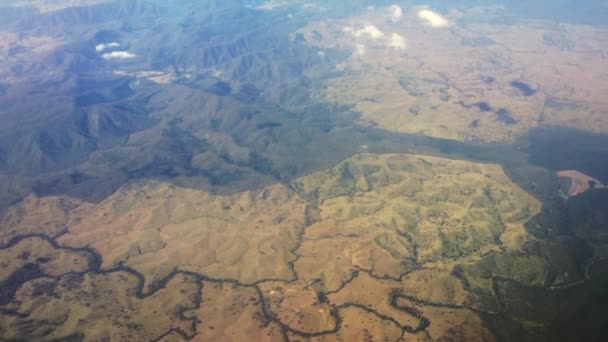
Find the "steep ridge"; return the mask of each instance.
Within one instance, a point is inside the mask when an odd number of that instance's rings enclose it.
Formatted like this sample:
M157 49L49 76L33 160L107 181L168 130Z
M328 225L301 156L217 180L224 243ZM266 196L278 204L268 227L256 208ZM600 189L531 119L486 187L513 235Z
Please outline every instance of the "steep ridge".
M566 312L544 312L539 302L568 298L567 310L592 305L605 255L605 193L597 188L568 200L559 197L555 168L581 169L602 180L607 166L602 134L592 139L577 130L532 132L513 145L429 138L413 129L408 135L359 124L361 115L351 102L336 103L326 97L331 79L345 79L350 90L363 87L363 81L384 81L378 75L356 79L343 66L358 57L343 46L317 46L317 25L299 32L307 24L362 13L369 1L344 2L207 0L191 1L114 0L91 6L74 6L50 12L9 12L15 17L0 25L0 65L0 256L0 283L0 338L37 340L47 338L177 340L203 338L255 338L273 340L369 340L375 338L417 340L502 338L506 328L533 339L570 316ZM516 113L480 100L453 102L459 111L489 116L507 128L529 128ZM602 105L582 106L575 102L550 99L539 114L544 122L565 122L568 108L579 108L597 116ZM423 83L444 102L444 75L401 77L394 85L415 93L415 85ZM499 82L522 103L542 100L543 88L507 77ZM538 305L531 315L519 310L529 296ZM488 44L487 40L464 34L462 45ZM484 123L463 115L465 129L480 128ZM496 82L496 77L476 78L474 85ZM415 107L392 114L419 115ZM384 17L387 8L365 10ZM364 101L378 104L379 98L364 95ZM554 45L560 36L552 35L545 40ZM393 129L396 123L389 118L383 123ZM585 301L575 304L578 293Z
M42 193L64 192L68 186L73 194L95 194L108 183L99 178L116 178L115 186L132 177L196 177L191 183L225 184L246 179L249 173L272 179L286 176L274 171L272 145L288 147L279 140L295 131L303 133L300 122L307 119L310 128L306 135L326 134L334 125L335 115L328 115L323 104L309 103L309 77L325 74L334 63L331 59L322 61L316 50L290 42L287 32L297 27L287 19L255 9L240 1L212 2L206 8L194 2L168 6L169 13L161 11L159 5L148 1L107 2L87 7L72 7L49 13L41 13L29 21L22 21L13 29L31 37L43 34L51 38L57 47L39 52L29 48L8 60L14 66L4 71L13 84L0 98L3 109L0 115L6 122L0 133L5 169L17 176L37 176L36 181L10 179ZM157 83L131 73L157 70L177 80L171 84ZM221 135L233 141L239 155L226 150L226 146L206 147L208 137ZM104 57L104 49L111 52L131 51L134 58L118 59ZM269 141L248 136L252 131L260 135L270 130L277 131L281 135ZM203 109L194 105L208 101L221 103L220 107ZM320 124L305 115L313 112L323 120ZM346 154L342 151L337 153L341 159L356 150L349 148ZM203 158L215 160L205 165L195 162ZM86 32L83 36L71 35L76 31ZM14 43L26 46L21 37ZM175 155L187 156L176 162ZM294 124L282 123L285 117ZM220 180L219 173L228 176Z

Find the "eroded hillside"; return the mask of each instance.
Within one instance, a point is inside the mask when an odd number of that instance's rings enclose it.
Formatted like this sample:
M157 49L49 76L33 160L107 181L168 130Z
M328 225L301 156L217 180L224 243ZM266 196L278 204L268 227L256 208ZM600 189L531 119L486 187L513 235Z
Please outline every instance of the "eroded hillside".
M60 249L97 252L101 258L98 270L88 268L73 276L69 270L50 279L39 275L21 285L7 309L18 313L9 327L17 337L27 335L29 331L18 323L20 319L34 319L28 302L41 300L27 288L45 280L58 303L72 296L78 301L86 300L80 287L87 283L94 287L86 291L111 291L114 286L124 286L114 298L120 301L126 290L136 288L141 298L152 305L173 285L194 287L203 278L202 303L194 294L184 297L182 307L192 307L200 322L196 331L204 336L226 337L236 334L280 336L285 333L303 337L346 337L356 333L347 328L369 319L377 321L366 333L393 339L406 335L440 337L455 329L466 335L483 330L477 311L492 312L497 310L482 276L470 272L459 274L454 270L474 265L486 255L493 253L504 255L521 251L525 244L534 240L524 229L523 224L541 210L539 202L512 183L499 166L415 155L386 155L358 154L329 169L299 178L290 183L268 186L259 190L224 196L158 182L140 182L127 185L99 204L86 203L74 199L30 198L11 209L3 222L3 242L18 239L21 234L44 233L40 225L49 217L40 211L53 212L70 202L70 209L55 217L64 229L55 239ZM51 336L83 334L89 324L100 325L78 315L81 323L68 326L63 322ZM542 274L544 265L541 261L522 268L503 269L505 275L516 279L523 272ZM216 293L233 299L224 303L225 319L209 311ZM167 314L166 327L186 318L176 310ZM144 318L147 311L135 305L129 315L136 322ZM20 243L5 250L18 252L28 248ZM71 322L79 309L66 313L66 322ZM242 331L231 328L236 318L242 322ZM127 330L114 329L116 336L127 336ZM112 277L123 277L125 285L112 281ZM20 267L5 265L8 274ZM189 335L192 331L181 327L180 332ZM131 336L145 337L129 330ZM98 305L106 306L102 297Z
M435 8L366 0L338 1L284 0L11 0L0 6L0 340L151 341L279 341L600 340L607 308L608 224L608 148L606 26L593 26L593 17L575 19L601 1L585 1L566 13L571 20L556 21L565 6L559 1L535 14L520 7L536 8L536 2L513 0L503 6L479 5L479 1L455 0Z

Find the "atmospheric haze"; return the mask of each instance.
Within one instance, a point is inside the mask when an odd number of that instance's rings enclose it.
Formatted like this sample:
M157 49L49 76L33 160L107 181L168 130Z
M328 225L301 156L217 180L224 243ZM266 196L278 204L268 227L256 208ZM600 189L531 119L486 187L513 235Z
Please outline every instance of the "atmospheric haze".
M452 1L221 0L8 0L0 5L0 341L606 341L604 325L608 314L608 101L608 9L605 2L456 0Z

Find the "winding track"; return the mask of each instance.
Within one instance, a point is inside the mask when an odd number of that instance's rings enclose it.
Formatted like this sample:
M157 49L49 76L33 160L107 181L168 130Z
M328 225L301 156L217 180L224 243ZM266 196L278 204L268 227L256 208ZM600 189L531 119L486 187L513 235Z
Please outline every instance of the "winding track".
M289 284L300 280L294 266L299 257L297 250L303 241L305 229L316 221L307 215L307 223L298 236L297 246L292 251L297 257L288 264L294 275L292 279L264 279L251 283L243 283L235 279L223 278L213 278L200 273L176 269L162 279L152 284L147 292L144 288L145 277L136 270L122 264L105 270L101 269L102 257L93 247L73 247L61 245L55 240L68 232L67 228L60 233L53 237L43 234L27 234L16 236L0 248L1 250L13 247L23 240L31 238L38 238L49 242L54 248L87 254L89 266L87 270L82 272L70 272L57 276L50 276L40 272L28 273L30 277L22 277L11 287L12 293L7 294L13 299L16 290L29 280L45 277L57 281L66 276L81 276L87 273L106 274L117 272L126 272L136 277L138 281L134 292L137 299L143 299L152 295L164 287L177 275L185 275L196 279L198 284L197 295L192 306L180 308L176 315L182 320L192 322L192 336L178 328L173 328L153 340L158 341L171 334L176 333L186 340L192 340L197 334L197 329L199 322L196 317L186 317L184 312L199 308L202 304L201 292L203 288L203 282L230 284L240 287L254 289L258 295L260 309L267 323L275 323L280 327L283 340L289 341L289 333L305 338L316 337L335 334L341 329L343 320L339 310L353 307L374 315L380 319L391 323L399 327L403 334L408 333L415 334L425 330L432 322L421 314L417 308L400 304L397 301L402 298L421 306L428 306L452 309L467 309L479 313L494 315L501 315L503 306L503 300L497 290L501 282L513 282L521 285L528 286L508 277L494 273L490 279L492 284L492 292L497 304L497 311L485 311L471 306L423 300L394 289L388 299L392 308L406 313L419 319L418 327L404 325L395 319L359 303L349 302L339 305L328 303L331 309L331 316L335 322L334 328L328 330L315 332L306 332L292 328L271 311L260 285L266 282L281 282ZM354 280L363 272L367 273L370 277L380 280L394 279L375 275L369 270L358 268L335 290L318 294L319 301L328 302L327 295L340 292L343 288ZM591 278L587 275L586 280L556 288L550 290L557 290L580 285ZM22 316L22 313L10 311L0 307L0 313L7 315ZM418 265L414 270L424 269L423 265ZM405 276L408 272L399 277L399 281Z

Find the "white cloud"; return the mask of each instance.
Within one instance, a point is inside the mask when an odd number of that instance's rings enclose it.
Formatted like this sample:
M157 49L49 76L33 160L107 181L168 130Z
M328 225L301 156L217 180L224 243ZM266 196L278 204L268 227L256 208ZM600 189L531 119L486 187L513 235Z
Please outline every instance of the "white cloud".
M109 42L111 43L103 44L97 44L95 48L97 52L101 52L109 48L113 48L118 47L121 45L117 42Z
M217 78L221 78L222 74L223 76L223 71L218 69L211 68L210 70L213 77Z
M419 18L427 22L430 26L438 28L440 27L444 27L448 25L448 21L439 14L431 10L425 9L418 11L418 14Z
M286 6L289 4L287 1L275 0L271 0L264 3L255 8L257 9L270 11L279 8Z
M304 3L303 5L302 3L302 8L307 9L311 9L321 11L326 11L327 9L327 8L321 5L313 3Z
M394 33L391 37L389 41L388 46L398 50L404 50L406 47L406 42L403 36L400 35L396 33Z
M114 51L109 53L105 53L101 56L105 59L129 59L134 58L137 56L136 55L126 51Z
M365 54L367 49L365 45L361 44L357 44L356 49L356 53L359 55L363 55Z
M363 28L353 32L353 34L357 37L367 36L373 39L379 39L384 37L384 33L377 28L376 26L372 25L367 25Z
M402 18L403 14L403 11L401 7L397 5L393 5L389 8L391 12L390 18L394 21L398 21Z

